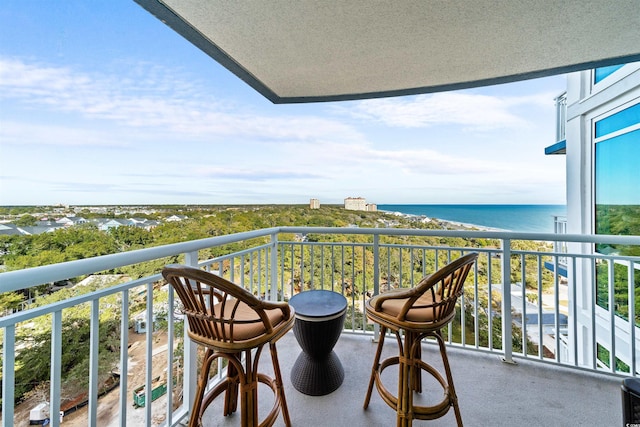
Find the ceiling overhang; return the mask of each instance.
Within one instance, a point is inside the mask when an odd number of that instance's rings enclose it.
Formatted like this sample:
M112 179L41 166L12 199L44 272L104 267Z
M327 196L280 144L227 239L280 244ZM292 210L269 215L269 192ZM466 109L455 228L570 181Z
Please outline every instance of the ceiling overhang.
M503 83L640 60L640 3L636 0L415 0L393 1L331 0L135 0L143 7L274 103L296 103L360 99L437 92Z

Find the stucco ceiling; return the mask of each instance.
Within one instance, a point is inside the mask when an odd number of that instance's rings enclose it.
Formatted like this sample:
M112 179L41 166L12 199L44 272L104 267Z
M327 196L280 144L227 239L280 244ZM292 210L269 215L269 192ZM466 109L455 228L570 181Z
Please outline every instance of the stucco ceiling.
M341 100L424 93L480 86L545 76L601 66L640 60L640 0L405 0L401 1L339 0L135 0L142 6L273 102L284 103Z

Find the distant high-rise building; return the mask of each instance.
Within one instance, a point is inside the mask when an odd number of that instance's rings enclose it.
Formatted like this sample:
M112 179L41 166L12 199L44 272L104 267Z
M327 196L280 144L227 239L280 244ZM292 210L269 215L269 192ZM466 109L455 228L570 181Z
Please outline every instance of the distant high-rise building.
M311 198L310 201L310 209L319 209L320 207L320 203L319 199L313 198Z
M355 210L366 211L367 209L366 199L361 197L348 197L344 199L344 208L347 210Z

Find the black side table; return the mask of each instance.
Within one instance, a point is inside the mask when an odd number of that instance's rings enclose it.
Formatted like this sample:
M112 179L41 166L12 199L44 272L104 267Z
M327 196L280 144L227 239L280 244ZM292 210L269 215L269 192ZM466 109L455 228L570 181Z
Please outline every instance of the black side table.
M625 378L622 383L621 389L622 387L623 419L623 425L630 425L640 422L640 380L637 378Z
M346 314L347 300L342 294L325 290L313 290L299 293L291 298L288 302L295 310L294 334L303 351L299 355L291 371L291 380L294 387L304 394L316 396L325 395L334 391L342 384L344 377L344 370L340 361L333 349L342 331Z

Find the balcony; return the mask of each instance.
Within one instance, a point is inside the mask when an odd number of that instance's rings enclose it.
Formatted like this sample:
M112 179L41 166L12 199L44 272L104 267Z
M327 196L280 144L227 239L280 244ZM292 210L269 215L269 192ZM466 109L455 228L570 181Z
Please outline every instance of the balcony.
M468 251L478 251L480 259L467 281L456 319L445 332L463 417L467 425L512 425L524 421L536 425L611 425L621 423L620 378L637 375L637 313L633 303L639 257L593 253L594 244L640 246L640 236L601 236L436 230L276 227L0 274L0 288L4 291L24 289L37 285L106 272L124 266L152 262L158 273L133 279L47 305L29 308L0 318L2 333L2 403L15 401L21 358L34 345L24 340L25 328L44 315L51 326L47 343L51 356L49 366L37 368L49 372L44 397L54 415L64 410L63 425L180 425L184 420L194 393L199 351L185 339L182 318L172 291L161 281L160 266L175 261L217 272L258 295L273 299L285 299L304 289L330 289L344 294L349 302L345 330L335 348L346 370L345 383L329 396L313 397L300 394L290 384L288 371L300 350L291 332L278 344L293 425L392 425L396 415L375 393L368 411L362 410L377 331L363 316L363 302L371 295L396 286L410 287L426 274ZM86 307L88 368L85 398L72 409L63 366L64 342L68 338L73 309ZM118 314L117 343L109 348L115 360L105 369L101 315L107 310ZM2 426L27 425L24 405L2 405ZM153 392L140 408L134 408L133 389L155 390L158 378L171 388L155 400ZM237 425L238 416L222 421L216 406L210 407L208 425ZM100 398L106 370L119 379L119 386ZM546 263L558 267L560 260L567 262L566 278L544 268ZM626 293L620 291L619 266L627 268ZM428 425L450 425L455 422L452 413ZM425 358L436 353L433 343L425 342ZM596 275L611 278L608 284L595 286ZM221 379L225 371L219 368L211 384ZM395 343L388 339L387 351L393 351ZM50 425L60 425L60 418L53 417ZM262 362L268 365L269 355L264 354Z
M453 347L448 350L464 424L468 426L509 425L525 425L548 426L582 425L587 426L618 425L622 424L620 389L620 379L611 376L576 371L528 360L518 361L516 365L503 363L498 356ZM345 368L345 379L340 388L327 396L306 396L293 388L289 379L289 370L300 351L294 336L290 333L278 343L279 356L284 378L292 425L297 426L340 426L385 427L395 425L395 412L380 398L375 389L368 410L362 409L376 345L371 338L344 333L334 348ZM222 402L208 409L206 414L211 418L205 427L238 425L238 415L225 420L221 415ZM432 421L415 421L413 426L456 426L454 414L451 410L444 418ZM435 393L430 395L426 389L420 397L429 403L441 400L442 389L433 382ZM436 344L426 344L423 356L426 360L440 361ZM391 355L397 348L394 340L390 339L385 342L385 354ZM389 373L385 383L389 390L395 390L394 378ZM263 413L267 413L271 402L266 402ZM270 359L266 357L263 364L268 367ZM282 417L275 425L283 426ZM442 368L436 361L435 366Z
M556 112L556 136L554 144L545 148L545 155L551 155L566 154L566 132L567 110L567 94L565 91L564 93L555 98Z

